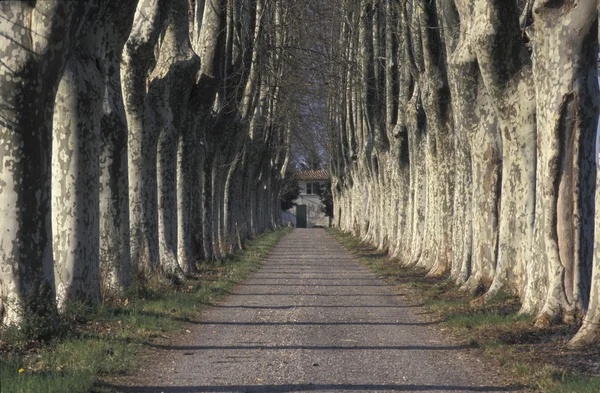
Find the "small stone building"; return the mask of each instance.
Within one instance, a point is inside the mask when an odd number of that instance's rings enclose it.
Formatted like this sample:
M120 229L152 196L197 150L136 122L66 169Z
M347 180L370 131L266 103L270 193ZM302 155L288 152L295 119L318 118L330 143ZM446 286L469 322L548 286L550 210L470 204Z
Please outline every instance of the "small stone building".
M323 210L324 207L319 198L318 193L319 188L331 182L329 170L323 170L307 170L297 171L296 174L298 180L300 191L299 197L295 200L296 206L284 213L284 221L291 222L296 227L303 228L322 227L326 227L330 226L330 218L326 216Z

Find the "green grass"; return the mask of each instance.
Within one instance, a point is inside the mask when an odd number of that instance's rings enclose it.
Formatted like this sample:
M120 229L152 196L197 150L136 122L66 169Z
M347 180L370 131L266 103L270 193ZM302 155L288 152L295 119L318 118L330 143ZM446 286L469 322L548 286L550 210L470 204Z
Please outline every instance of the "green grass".
M486 311L471 313L454 313L447 316L445 320L445 324L451 327L468 329L472 329L476 327L487 327L509 325L519 321L531 321L531 317L527 315L520 315L516 313L504 314L494 311L484 310Z
M582 376L567 376L559 381L558 385L548 389L547 392L550 393L571 393L575 392L580 393L596 393L600 392L600 377L591 378L587 378Z
M550 365L553 355L543 351L538 355L535 348L535 340L540 338L555 342L552 331L539 331L534 328L532 315L519 314L520 303L513 295L501 292L485 302L474 300L473 294L459 290L455 285L444 277L433 278L426 276L427 271L402 266L395 260L391 259L383 252L361 241L350 234L334 229L326 229L329 233L364 265L378 275L386 278L389 282L403 286L407 301L423 304L428 315L433 316L444 330L450 330L472 348L478 348L482 353L498 362L507 377L517 384L522 384L541 393L600 393L600 378L596 377L591 378L580 375L577 371L560 368ZM562 351L561 347L555 346L555 355Z
M517 367L518 372L524 373L526 375L533 376L536 381L535 387L539 392L546 393L596 393L600 392L600 377L588 377L575 373L571 373L555 367L547 365L535 367L531 365L520 364Z
M90 391L99 377L119 375L136 366L148 343L159 337L168 337L182 330L186 322L196 317L202 309L214 304L238 284L259 268L272 249L290 229L286 229L267 232L248 242L246 249L213 265L202 266L198 275L175 287L162 283L152 283L141 290L133 291L128 297L107 302L96 309L76 308L63 317L66 321L59 335L44 343L28 340L22 332L14 328L0 329L0 393L51 393L58 392L82 393Z
M21 354L3 354L1 359L0 376L1 382L0 391L14 393L45 392L87 392L93 385L98 376L109 375L116 375L122 373L135 364L135 356L141 348L131 343L127 344L118 339L100 338L85 338L69 337L43 347L34 354L28 356Z

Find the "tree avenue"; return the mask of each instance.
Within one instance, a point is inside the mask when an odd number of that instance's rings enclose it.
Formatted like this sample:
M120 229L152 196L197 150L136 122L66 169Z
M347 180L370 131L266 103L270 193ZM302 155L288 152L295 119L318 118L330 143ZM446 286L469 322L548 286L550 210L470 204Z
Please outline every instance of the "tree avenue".
M231 255L251 236L282 224L280 204L291 155L290 141L321 138L327 145L336 226L382 248L404 265L425 267L433 277L445 275L483 302L504 291L521 297L523 313L534 314L539 327L562 321L583 324L571 345L600 343L600 195L596 183L596 130L598 119L598 1L586 0L203 0L80 0L0 1L0 316L3 324L19 324L30 315L50 315L79 302L97 304L103 297L123 294L130 285L151 279L176 280L194 272L199 261L205 263ZM303 126L323 117L324 123L302 132Z
M53 0L49 1L1 1L0 6L0 254L0 315L2 324L19 324L29 317L54 315L75 302L97 304L103 296L118 296L135 282L139 285L149 279L174 280L194 272L197 261L223 258L243 246L245 239L280 224L279 195L287 163L288 126L280 120L281 80L290 61L281 50L292 37L283 30L291 16L281 0L143 0L135 1L89 0L75 1Z
M483 302L502 291L520 296L523 312L537 316L537 327L561 321L583 323L570 345L600 343L600 195L596 186L595 142L598 117L598 88L596 62L598 50L598 1L492 0L387 0L338 0L338 14L331 14L334 35L331 60L340 66L331 69L329 96L330 152L336 225L390 252L401 264L424 267L433 275L447 275L465 290L481 295L474 301Z

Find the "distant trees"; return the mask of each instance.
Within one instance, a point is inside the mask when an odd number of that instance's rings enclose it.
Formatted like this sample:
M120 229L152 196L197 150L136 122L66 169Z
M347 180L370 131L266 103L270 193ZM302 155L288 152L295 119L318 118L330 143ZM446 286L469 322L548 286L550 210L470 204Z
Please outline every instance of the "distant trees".
M52 315L56 298L61 309L74 302L98 303L102 296L119 295L135 281L177 279L196 270L196 262L223 258L240 247L243 239L281 224L279 201L289 157L289 122L280 121L286 98L284 78L291 62L285 50L293 36L285 32L294 17L281 0L143 0L120 3L101 0L6 2L0 2L0 53L0 215L0 314L2 323L12 324L37 315Z
M318 195L322 205L322 211L328 218L333 218L334 214L333 203L333 197L331 189L331 184L329 181L327 184L321 185L317 191L317 195Z
M455 1L338 0L333 7L342 11L327 13L333 36L330 57L329 121L333 198L341 213L335 223L342 229L350 231L396 256L402 264L426 267L431 275L447 274L466 290L486 289L481 302L504 290L522 298L522 311L536 315L538 327L561 321L583 321L583 328L571 343L575 345L600 341L598 256L594 256L598 240L593 241L594 193L596 178L594 150L598 114L597 51L597 2L493 1Z
M315 170L322 169L322 160L320 155L317 150L317 146L311 146L311 148L306 155L301 169L308 170Z
M298 180L295 174L292 170L288 170L285 174L284 178L282 182L281 191L281 210L284 211L291 209L295 205L294 202L300 194L300 189L299 185Z

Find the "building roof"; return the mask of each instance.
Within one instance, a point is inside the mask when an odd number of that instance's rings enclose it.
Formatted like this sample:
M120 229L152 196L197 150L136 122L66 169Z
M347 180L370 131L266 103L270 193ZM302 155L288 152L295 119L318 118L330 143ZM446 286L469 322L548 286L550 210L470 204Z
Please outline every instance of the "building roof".
M321 169L323 170L305 170L297 171L296 174L298 180L324 180L329 181L330 179L330 175L329 170L325 169Z

